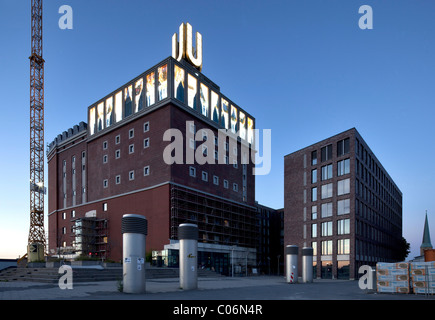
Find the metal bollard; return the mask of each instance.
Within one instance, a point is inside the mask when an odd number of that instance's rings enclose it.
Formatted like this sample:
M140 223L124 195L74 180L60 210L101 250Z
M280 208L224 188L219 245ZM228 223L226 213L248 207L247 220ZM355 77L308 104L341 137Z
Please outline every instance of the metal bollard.
M302 254L302 282L305 283L309 283L313 282L313 248L309 247L304 247L301 252Z
M198 234L198 226L194 224L180 224L178 230L179 247L180 247L179 257L180 269L179 267L180 275L180 287L185 290L197 289L198 285L197 268Z
M298 281L298 246L294 245L288 245L286 248L286 279L288 283L297 283Z
M127 214L122 216L123 251L123 292L128 293L145 293L145 253L147 229L147 221L144 216L133 214Z

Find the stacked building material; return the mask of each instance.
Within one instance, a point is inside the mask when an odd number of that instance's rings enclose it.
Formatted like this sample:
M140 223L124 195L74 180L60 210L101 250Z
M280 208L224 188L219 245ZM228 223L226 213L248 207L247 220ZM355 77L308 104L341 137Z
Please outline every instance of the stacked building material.
M377 287L377 292L394 293L410 293L409 268L409 263L403 262L399 263L377 263L376 267Z
M417 294L435 294L435 262L414 262L410 263L410 267L411 285L413 292Z

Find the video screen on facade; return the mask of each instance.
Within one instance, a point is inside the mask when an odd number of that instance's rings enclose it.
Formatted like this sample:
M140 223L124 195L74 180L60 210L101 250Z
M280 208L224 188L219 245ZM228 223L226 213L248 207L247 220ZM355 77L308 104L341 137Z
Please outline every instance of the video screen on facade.
M106 117L106 127L112 126L114 118L113 105L113 97L109 97L111 98L106 99L105 109Z
M191 75L189 73L188 75L188 106L196 110L196 105L197 87L197 79Z
M184 98L185 86L184 81L185 77L185 73L184 69L179 67L176 64L174 67L174 94L175 98L183 102L184 102Z
M217 124L219 121L219 106L218 104L219 98L218 94L213 91L211 91L211 114L212 120L216 122Z
M247 139L248 143L249 143L253 144L254 140L254 123L252 119L248 117L248 123L247 121L248 126L247 131Z
M159 101L164 99L167 98L167 65L164 65L158 68L158 89Z
M225 128L225 129L229 129L229 123L228 125L229 115L229 106L228 101L224 100L226 99L221 99L221 126Z
M231 131L234 133L238 132L237 131L237 123L238 119L237 114L237 108L235 106L231 105Z
M116 122L119 122L121 119L122 121L122 90L115 95L115 116Z
M142 78L135 82L135 112L139 112L138 111L143 109L144 105L143 107L143 78Z
M104 129L104 102L102 102L98 104L97 109L97 130L100 131Z
M90 135L93 135L95 133L96 117L95 112L96 114L96 108L94 107L92 107L89 112L89 125Z
M209 91L208 87L201 83L200 86L200 102L201 114L207 117L208 117L209 99Z
M153 72L146 76L146 92L147 106L150 106L155 103L155 73Z
M246 140L246 117L244 113L242 112L240 112L239 115L239 127L240 137L245 140Z
M132 85L128 86L124 89L124 117L126 117L130 116L133 112L132 90L133 89Z

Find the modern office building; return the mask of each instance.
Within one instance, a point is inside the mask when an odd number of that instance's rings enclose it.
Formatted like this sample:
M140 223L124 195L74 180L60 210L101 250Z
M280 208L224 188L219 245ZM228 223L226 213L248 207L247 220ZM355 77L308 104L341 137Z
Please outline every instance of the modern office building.
M379 261L390 262L397 261L397 245L402 237L402 193L356 129L353 128L290 154L284 157L284 213L285 228L284 235L285 245L297 245L301 247L314 247L314 256L315 276L319 278L348 278L353 279L358 277L358 270L361 265L374 265Z
M167 58L89 106L87 110L88 123L83 122L57 136L48 146L49 250L56 254L90 255L119 262L122 256L121 218L125 214L142 214L148 219L147 251L166 252L166 260L176 263L178 226L182 223L193 223L199 226L199 263L212 264L215 269L227 273L231 254L245 257L243 261L255 266L258 231L256 223L255 182L251 152L254 145L255 118L223 94L218 86L201 72L202 65L189 54L189 25L183 24L180 30L180 44L173 42L175 49L172 57ZM201 38L197 36L197 56L202 52Z

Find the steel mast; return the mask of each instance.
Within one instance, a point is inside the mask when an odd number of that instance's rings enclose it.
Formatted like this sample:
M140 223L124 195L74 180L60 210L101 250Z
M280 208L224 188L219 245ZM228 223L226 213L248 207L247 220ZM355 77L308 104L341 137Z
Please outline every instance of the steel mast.
M28 262L36 261L44 259L45 251L44 210L44 196L45 192L44 181L44 79L43 38L43 0L31 0L31 42L30 71L30 227L28 239Z

